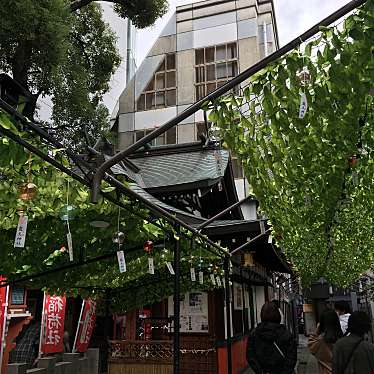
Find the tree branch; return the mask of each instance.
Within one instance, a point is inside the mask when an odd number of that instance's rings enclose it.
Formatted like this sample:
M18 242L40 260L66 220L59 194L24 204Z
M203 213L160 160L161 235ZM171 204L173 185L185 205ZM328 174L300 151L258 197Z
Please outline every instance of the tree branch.
M92 67L92 65L89 57L85 49L85 43L77 36L79 35L73 34L72 37L76 40L80 47L81 51L85 58L87 62L88 68L91 69Z
M95 0L75 0L70 4L70 8L72 12L73 12L80 9L94 1Z
M71 3L70 8L72 12L73 12L80 9L89 4L98 0L73 0ZM125 2L122 0L99 0L102 1L107 2L115 4L122 4Z

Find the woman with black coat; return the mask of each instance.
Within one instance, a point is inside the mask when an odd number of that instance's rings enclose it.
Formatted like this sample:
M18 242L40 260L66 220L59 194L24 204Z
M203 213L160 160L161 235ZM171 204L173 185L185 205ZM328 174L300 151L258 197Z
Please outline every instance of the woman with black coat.
M281 316L277 306L272 303L265 303L261 311L261 322L256 328L248 339L247 350L247 360L249 365L256 374L290 374L294 373L294 369L297 361L297 345L295 340L284 325L280 324Z

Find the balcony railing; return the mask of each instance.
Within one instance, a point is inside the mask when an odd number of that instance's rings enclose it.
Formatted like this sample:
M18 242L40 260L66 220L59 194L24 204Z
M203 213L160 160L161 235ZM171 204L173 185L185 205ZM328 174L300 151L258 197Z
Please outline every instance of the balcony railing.
M173 352L173 345L171 341L164 340L158 341L120 341L116 340L110 342L110 359L115 360L135 361L160 362L164 363L169 361L172 362Z

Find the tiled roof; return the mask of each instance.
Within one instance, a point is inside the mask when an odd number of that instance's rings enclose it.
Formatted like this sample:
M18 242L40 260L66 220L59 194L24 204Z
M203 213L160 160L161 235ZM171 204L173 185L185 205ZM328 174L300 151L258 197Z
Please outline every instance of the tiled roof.
M207 149L190 152L174 153L148 156L133 158L131 161L140 169L139 173L135 173L123 164L112 167L113 174L124 174L134 181L141 187L146 189L151 188L179 186L194 183L205 182L207 186L216 183L218 179L223 177L228 164L229 152L225 150L218 150Z
M145 198L152 203L157 205L171 213L176 215L180 219L187 223L194 224L198 225L202 223L207 219L199 217L192 214L171 206L159 200L150 194L140 187L135 183L131 183L129 187L135 192Z

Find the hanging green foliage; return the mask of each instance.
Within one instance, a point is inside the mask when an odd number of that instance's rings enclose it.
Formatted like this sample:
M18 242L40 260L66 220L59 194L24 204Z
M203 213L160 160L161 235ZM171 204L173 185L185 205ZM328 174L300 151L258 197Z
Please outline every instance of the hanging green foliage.
M219 126L225 143L242 161L246 175L262 209L270 219L278 245L286 252L305 283L324 277L337 284L348 285L374 264L374 190L373 186L374 164L374 104L373 100L374 76L374 0L368 0L366 4L345 19L343 23L329 28L322 28L319 35L270 65L251 79L246 87L218 100L210 105L210 120ZM301 107L304 94L306 98L307 109Z
M68 223L73 242L74 262L112 253L114 255L105 260L66 270L51 273L47 276L30 280L24 283L28 287L47 289L50 293L100 297L106 289L128 289L116 297L116 305L125 307L138 306L169 296L170 287L166 287L171 281L167 280L164 287L156 290L152 279L167 272L166 263L173 261L174 236L172 228L161 220L157 222L164 230L148 221L148 212L135 202L123 197L119 201L130 210L122 209L105 199L101 199L98 204L91 204L88 189L36 156L31 154L22 147L4 136L0 136L0 252L1 274L12 280L70 264L67 238L68 228L67 221L61 219L61 209L68 204L74 206L76 214ZM193 266L198 269L203 268L206 274L220 272L220 257L208 251L202 242L189 236L187 240L180 236L181 258L181 266L186 269ZM0 126L11 131L40 149L47 153L49 148L26 131L21 131L10 116L0 109ZM14 248L15 235L20 214L28 215L28 223L26 239L24 248ZM124 251L127 264L127 272L120 274L116 254L118 248ZM22 200L20 187L25 183L33 183L37 192ZM64 165L71 168L63 149L57 150L48 151ZM113 243L113 235L118 231L124 232L125 241L121 247ZM148 239L156 243L152 252L148 255L143 249L143 244ZM151 255L154 260L155 275L148 273L148 259ZM132 288L144 285L136 298L129 298ZM103 191L116 199L116 192L111 186L103 187ZM89 224L94 221L105 221L109 227L99 228ZM208 281L204 287L215 287ZM196 243L192 250L191 244L192 240ZM130 249L136 247L141 248L135 251Z

